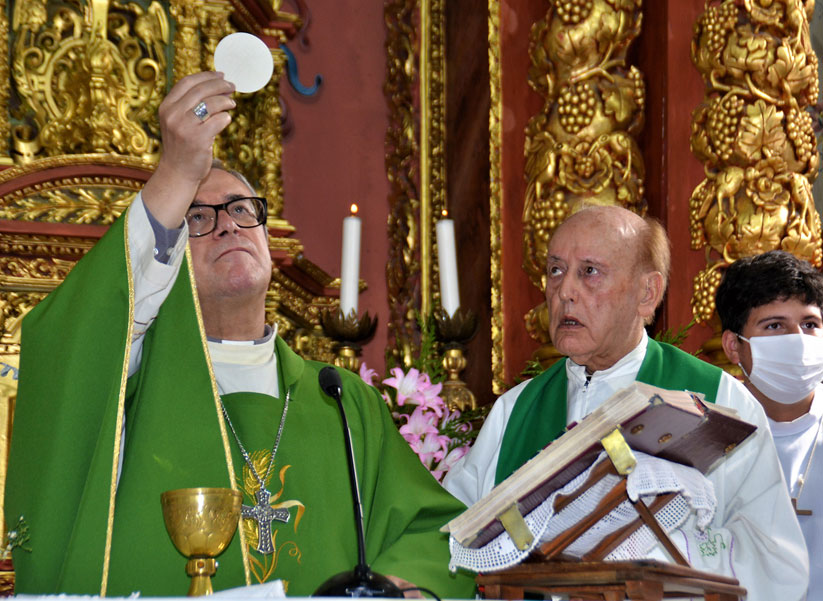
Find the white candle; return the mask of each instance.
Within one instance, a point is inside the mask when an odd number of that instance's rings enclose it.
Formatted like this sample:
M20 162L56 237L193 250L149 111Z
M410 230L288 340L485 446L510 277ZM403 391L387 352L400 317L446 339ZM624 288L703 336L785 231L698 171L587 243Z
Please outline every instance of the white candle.
M356 216L358 206L352 203L351 208L352 215L343 219L343 239L341 269L340 304L340 308L344 316L348 316L353 311L357 315L358 307L359 282L360 243L361 239L361 219Z
M449 316L453 316L460 305L454 227L454 220L445 218L438 221L436 225L436 233L438 249L438 260L440 284L441 304L443 308Z

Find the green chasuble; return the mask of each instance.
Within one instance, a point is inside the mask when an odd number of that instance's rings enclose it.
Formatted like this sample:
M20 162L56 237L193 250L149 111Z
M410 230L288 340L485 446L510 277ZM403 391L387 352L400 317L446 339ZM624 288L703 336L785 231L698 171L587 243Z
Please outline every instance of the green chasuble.
M145 339L140 370L126 382L124 375L131 317L123 218L119 220L51 295L24 318L19 388L5 502L6 520L12 524L22 514L31 529L30 551L14 551L18 593L100 594L104 580L109 597L139 591L148 596L186 595L189 583L183 557L174 548L165 530L159 494L176 488L236 486L244 492L244 504L252 506L255 484L215 403L186 263ZM276 341L281 397L290 389L291 398L282 438L268 484L273 506L289 509L289 523L273 522L274 553L266 556L250 552L251 583L283 578L291 595L309 595L328 577L354 567L358 555L341 421L336 404L321 392L316 377L323 364L301 359L280 339ZM449 598L472 595L473 578L448 573L448 539L437 529L464 508L436 482L400 436L380 395L355 375L342 369L344 405L353 439L366 531L368 562L376 572L398 576ZM280 420L284 400L253 393L226 394L225 405L242 441L263 474ZM238 535L220 558L213 584L216 590L246 585L240 539ZM125 419L123 463L119 483L115 482L121 416ZM247 545L257 544L256 524L243 520ZM234 473L228 469L226 447L231 451Z
M495 483L498 484L565 431L567 416L567 384L566 359L559 361L529 382L519 396L506 426L495 475ZM661 343L649 338L646 354L635 380L670 390L686 390L703 393L707 401L714 402L722 373L721 369L694 357L669 344Z

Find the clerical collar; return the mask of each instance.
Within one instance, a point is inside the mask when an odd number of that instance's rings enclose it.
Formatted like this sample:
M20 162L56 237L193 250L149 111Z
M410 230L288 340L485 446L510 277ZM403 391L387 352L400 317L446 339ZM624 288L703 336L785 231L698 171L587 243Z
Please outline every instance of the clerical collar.
M648 343L648 337L644 329L641 340L637 346L610 367L604 370L600 370L589 374L585 366L576 363L569 358L566 365L568 379L582 383L587 380L608 378L621 373L627 368L638 368L644 359Z
M208 344L209 352L218 386L221 395L239 392L254 392L278 397L281 388L278 378L279 371L275 345L277 327L264 338L254 341L248 341L244 344L227 344L223 342L210 340Z
M276 335L277 330L266 324L264 326L264 333L263 337L253 340L244 341L219 339L207 336L209 342L221 344L242 346L259 345L267 343Z

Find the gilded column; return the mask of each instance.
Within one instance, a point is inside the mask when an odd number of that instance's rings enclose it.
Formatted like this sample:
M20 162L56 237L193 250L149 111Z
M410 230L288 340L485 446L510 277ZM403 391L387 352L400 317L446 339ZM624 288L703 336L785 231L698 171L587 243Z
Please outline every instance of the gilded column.
M171 0L169 9L176 23L176 32L174 44L173 78L175 82L187 75L201 71L202 46L200 37L198 11L198 3L194 0Z
M707 267L695 278L692 308L698 322L710 321L715 311L714 295L725 268L739 258L775 249L787 250L819 267L821 263L821 224L811 196L811 185L818 172L818 157L809 107L818 101L817 58L810 44L809 19L814 9L814 1L727 0L709 5L696 23L692 46L692 60L706 83L705 99L693 113L691 148L696 157L704 163L706 178L695 189L690 200L691 248L707 248ZM719 349L718 344L710 345L709 351Z
M545 268L548 243L558 225L581 204L619 205L644 215L647 207L644 197L644 164L635 138L642 129L644 119L645 89L641 73L626 61L627 49L641 31L641 0L616 1L612 0L555 0L543 20L533 26L530 43L529 85L545 99L543 110L530 119L527 127L525 145L527 190L523 215L523 266L533 285L542 291L545 287ZM527 329L543 346L537 356L547 362L557 355L549 343L544 302L526 315Z
M418 66L414 49L417 43L414 21L416 2L412 0L386 0L384 12L387 29L386 49L387 55L387 69L384 89L389 109L389 124L386 136L386 169L390 186L387 231L390 242L386 271L388 301L390 313L388 323L391 351L400 363L410 365L416 349L416 328L414 320L415 312L420 310L416 291L420 284L420 243L417 217L420 207L419 183L415 174L419 172L418 122L415 115L414 100L416 94L414 88L418 75Z

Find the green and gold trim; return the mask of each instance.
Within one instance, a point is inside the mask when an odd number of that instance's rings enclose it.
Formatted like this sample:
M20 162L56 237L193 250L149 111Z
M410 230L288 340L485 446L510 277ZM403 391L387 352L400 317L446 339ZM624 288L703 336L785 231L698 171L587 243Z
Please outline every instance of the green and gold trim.
M189 279L199 332L203 351L206 361L212 391L215 410L221 435L231 489L240 491L236 481L231 450L224 417L221 408L221 401L208 346L208 342L203 321L201 308L197 292L196 281L192 265L190 245L186 244L186 262L188 269ZM245 535L243 527L238 527L238 534L240 539L245 581L247 586L251 586L250 560Z
M114 428L113 454L109 496L109 505L101 582L100 596L105 597L107 591L111 554L119 464L123 434L125 402L132 343L134 321L135 301L133 271L131 261L131 254L129 250L128 214L124 222L124 249L128 286L128 317L118 397L116 422Z

